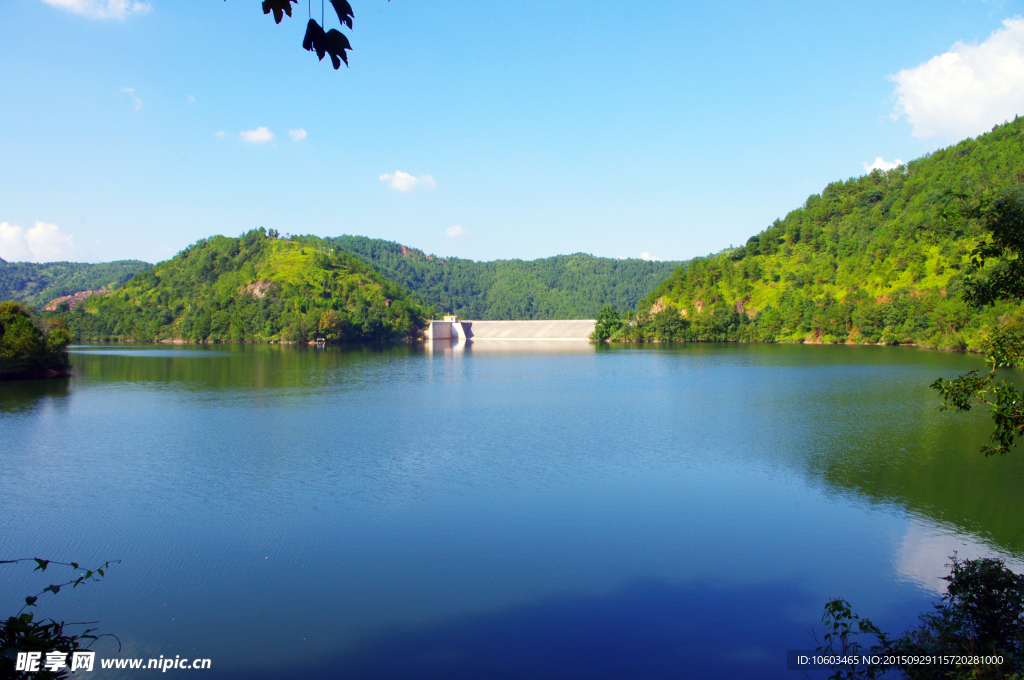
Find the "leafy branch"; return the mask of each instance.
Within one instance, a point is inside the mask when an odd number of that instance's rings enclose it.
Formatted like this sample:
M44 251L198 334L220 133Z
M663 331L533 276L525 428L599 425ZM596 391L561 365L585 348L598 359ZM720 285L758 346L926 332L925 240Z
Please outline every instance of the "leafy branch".
M957 201L960 205L959 209L941 211L940 216L943 220L961 219L978 221L988 234L986 238L978 241L970 254L970 264L964 279L964 299L976 307L990 306L1001 300L1024 300L1024 239L1024 205L1017 194L1009 193L998 198L984 197L973 199L966 194L955 192L946 192L946 196Z
M61 588L70 585L74 588L87 581L96 581L105 576L107 570L111 564L118 564L122 560L106 561L103 566L92 570L86 570L85 574L61 584L51 584L35 595L26 597L26 603L19 611L19 615L27 606L34 606L39 597L47 592L51 592L55 595L59 593ZM20 558L12 560L0 560L0 564L12 564L24 562L35 562L37 566L33 571L44 571L52 564L71 567L75 571L81 570L79 563L73 562L65 563L52 560L44 560L40 558Z
M48 652L58 650L70 653L82 649L88 649L97 640L104 637L111 637L118 641L119 652L122 644L117 636L111 633L95 635L96 628L86 628L82 633L70 634L65 631L66 626L90 625L97 622L59 622L51 618L36 621L33 613L24 611L29 607L35 607L39 597L48 591L56 595L66 586L76 587L87 582L95 582L104 577L111 564L118 564L121 560L107 561L99 568L88 570L83 574L64 583L51 584L35 595L26 596L24 604L17 614L0 621L0 678L30 677L14 669L14 661L20 651L37 651ZM14 564L33 561L36 565L34 571L44 572L52 565L68 566L77 572L82 567L76 562L61 562L39 558L21 558L12 560L0 560L0 564ZM59 679L68 677L67 670L53 671L42 670L34 673L32 677Z
M303 49L316 53L319 60L323 60L326 55L330 56L334 69L338 70L342 62L349 66L347 51L352 49L349 39L337 29L327 30L310 16L302 43ZM272 14L277 24L281 23L285 15L292 17L292 4L299 0L262 0L263 14ZM353 29L354 12L348 0L330 0L341 25L347 26L349 30ZM322 1L322 22L323 20L323 0Z
M956 680L1020 680L1024 664L1024 578L1010 570L1001 559L987 558L960 561L955 554L951 556L950 573L941 578L947 582L946 592L932 610L919 616L917 625L895 637L890 637L867 619L859 617L845 600L836 599L827 603L822 618L825 628L824 643L817 646L815 653L841 661L854 660L863 661L865 656L896 658L895 666L860 663L837 663L831 667L830 680L846 680L891 677L892 671L909 680L936 680L940 678ZM955 655L976 656L1002 656L1002 663L989 665L956 663ZM910 659L930 656L946 657L933 664L914 664ZM865 634L878 641L869 647L862 645L858 638Z
M1017 195L1012 193L996 199L986 197L973 201L965 195L948 192L949 196L958 200L962 207L954 211L941 211L943 219L959 218L979 221L988 233L971 252L971 262L964 279L963 299L977 308L993 305L1000 300L1024 300L1024 204ZM938 379L930 386L941 394L940 409L967 412L975 406L989 406L995 428L988 443L980 450L987 456L1008 453L1024 435L1024 395L1006 380L997 380L997 369L1024 367L1024 331L1019 324L1011 323L991 335L986 342L988 373L972 371L953 380Z

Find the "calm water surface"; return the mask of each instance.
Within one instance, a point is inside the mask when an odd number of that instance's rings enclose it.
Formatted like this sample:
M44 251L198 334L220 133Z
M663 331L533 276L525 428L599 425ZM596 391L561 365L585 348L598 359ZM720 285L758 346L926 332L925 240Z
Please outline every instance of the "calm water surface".
M840 596L884 627L901 630L940 593L948 555L1002 555L1019 568L1024 546L1021 495L1024 455L985 460L977 451L987 435L985 415L940 414L930 381L983 365L975 356L903 348L709 345L607 349L565 344L541 347L522 343L433 352L412 348L315 349L259 346L192 348L87 346L74 349L72 380L0 384L0 558L39 556L89 564L121 558L101 583L41 599L41 615L99 622L124 642L123 657L198 656L214 660L203 678L799 678L786 669L786 649L808 649L825 600ZM2 565L1 615L7 616L49 582L26 566ZM116 647L99 644L99 656L116 656Z

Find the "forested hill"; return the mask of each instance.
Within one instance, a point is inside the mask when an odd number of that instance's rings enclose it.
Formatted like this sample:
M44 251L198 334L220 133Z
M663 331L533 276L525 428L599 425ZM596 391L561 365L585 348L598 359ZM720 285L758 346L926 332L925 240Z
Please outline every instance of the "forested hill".
M943 347L974 347L986 329L1020 314L1015 305L1006 304L978 313L960 299L964 268L981 234L980 226L957 219L942 220L943 209L956 209L957 203L947 192L961 192L975 199L1024 191L1024 119L1017 119L975 139L969 139L887 172L876 170L865 176L828 185L821 194L809 197L804 205L749 239L745 246L691 262L653 290L626 324L613 329L613 339L660 339L915 343Z
M414 336L423 325L429 311L412 301L402 287L387 281L356 257L320 246L314 239L287 240L270 237L260 228L237 238L217 236L197 242L172 258L138 274L109 295L93 295L72 310L64 305L48 316L66 320L74 338L82 339L221 341L304 341L320 337L330 341L399 339Z
M57 298L82 291L112 288L123 283L137 273L148 269L153 265L135 260L119 261L95 264L64 262L41 263L9 262L0 259L0 300L13 300L40 307Z
M348 235L324 239L330 246L360 257L385 277L408 288L422 302L446 313L454 313L469 319L592 319L603 305L610 304L622 309L634 307L654 288L667 278L681 263L602 258L580 253L528 261L518 260L502 260L483 262L457 258L441 258L389 241Z

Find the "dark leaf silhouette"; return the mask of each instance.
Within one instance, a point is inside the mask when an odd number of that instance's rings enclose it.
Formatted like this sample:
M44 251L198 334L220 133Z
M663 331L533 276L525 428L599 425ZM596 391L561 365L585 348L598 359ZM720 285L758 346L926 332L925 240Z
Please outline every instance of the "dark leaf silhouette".
M262 7L264 14L268 14L273 12L276 23L281 23L284 13L291 17L292 13L291 3L299 0L263 0Z
M306 51L316 51L319 59L323 59L325 52L326 35L321 26L315 20L310 19L308 23L302 46Z
M351 46L347 37L338 30L333 29L325 33L322 27L314 20L310 18L302 45L308 51L315 51L320 60L324 59L325 54L330 55L334 68L339 69L342 61L348 66L346 50L351 50Z
M348 66L347 51L353 49L347 37L339 31L334 29L325 32L322 26L310 18L303 41L304 50L316 52L321 61L325 55L330 55L335 70L339 69L342 61ZM263 0L262 7L264 14L273 13L276 23L280 24L285 14L292 16L291 2L296 4L299 0ZM342 25L353 28L354 12L348 0L330 0Z
M354 15L352 7L347 0L330 0L338 16L341 23L347 25L349 29L353 29L353 21Z
M327 32L327 52L331 57L333 65L335 70L339 69L342 60L348 67L348 62L346 50L351 50L351 45L347 37L335 28Z

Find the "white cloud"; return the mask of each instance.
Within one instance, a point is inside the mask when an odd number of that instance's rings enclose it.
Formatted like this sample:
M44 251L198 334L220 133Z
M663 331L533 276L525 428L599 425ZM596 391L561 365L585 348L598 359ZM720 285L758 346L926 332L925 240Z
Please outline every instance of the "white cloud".
M225 138L228 134L224 131L217 131L215 134L216 137L221 138Z
M129 95L129 97L133 99L134 103L134 110L138 111L142 108L143 104L141 100L135 93L134 88L128 87L122 87L121 91Z
M993 32L983 43L971 45L959 41L947 52L911 69L904 69L889 78L897 84L895 90L897 101L894 118L905 115L913 127L912 134L919 139L938 138L954 141L986 132L996 124L1011 120L1019 113L1024 113L1024 17L1003 20L1003 28Z
M1019 574L1024 572L1024 562L981 539L970 534L950 531L944 527L921 523L914 523L909 525L895 552L894 559L896 572L902 577L937 595L945 594L947 583L941 578L948 573L949 558L955 551L960 559L977 559L983 557L994 557L1004 559L1007 567Z
M429 175L422 175L417 177L396 169L395 173L387 174L383 174L379 176L379 181L386 182L390 188L398 191L409 192L420 186L427 187L436 187L438 183Z
M641 259L649 261L663 261L662 258L654 257L650 253L645 251L639 255Z
M300 127L301 128L291 130L290 129L288 133L292 140L297 142L303 140L308 136L306 131Z
M243 131L239 133L241 139L244 141L255 144L262 144L272 140L275 138L275 134L265 127L259 127L253 130Z
M72 235L62 233L57 225L36 221L35 226L27 230L25 234L25 239L31 251L38 261L54 261L70 259L79 253L79 249Z
M152 10L152 6L148 1L125 0L42 0L50 5L92 18L105 19L115 19L124 20L128 15L137 14L146 14Z
M882 170L884 173L903 165L903 161L897 158L892 162L885 161L883 157L877 157L873 163L863 162L862 164L864 167L866 173L869 173L876 169Z
M459 225L455 225L446 229L446 233L449 238L455 238L469 235L469 233Z
M0 258L9 261L31 261L33 257L24 239L24 230L21 226L12 225L7 222L0 222Z
M67 260L72 260L81 255L81 250L71 235L62 233L57 225L37 221L33 227L26 230L19 226L10 224L6 222L0 223L0 257L9 261L25 261L48 262Z
M190 103L194 103L196 100L196 98L192 95L188 95L187 97L187 101Z

